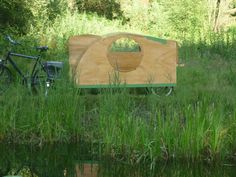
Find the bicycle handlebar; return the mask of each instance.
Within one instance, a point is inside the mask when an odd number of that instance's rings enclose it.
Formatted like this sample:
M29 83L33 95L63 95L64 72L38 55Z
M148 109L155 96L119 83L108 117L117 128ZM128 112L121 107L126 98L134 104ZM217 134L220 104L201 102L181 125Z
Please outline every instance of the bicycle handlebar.
M16 45L21 45L21 43L19 43L19 42L14 40L8 35L5 37L11 44Z
M6 35L5 38L7 40L12 44L15 45L23 45L19 42L14 40L8 35ZM47 51L49 49L48 46L37 46L39 47L35 47L35 49L41 52Z

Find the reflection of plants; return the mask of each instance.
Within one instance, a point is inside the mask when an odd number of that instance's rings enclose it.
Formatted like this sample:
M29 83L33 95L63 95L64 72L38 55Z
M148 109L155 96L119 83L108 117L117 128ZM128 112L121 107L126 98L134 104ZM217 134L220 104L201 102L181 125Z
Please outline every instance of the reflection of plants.
M66 173L68 177L76 175L74 170L78 160L83 162L88 161L94 162L99 157L97 148L96 150L96 154L90 154L90 151L93 150L92 147L97 145L82 143L80 144L66 144L46 145L40 148L37 146L33 146L17 145L17 147L11 148L9 144L0 145L1 152L0 165L0 173L1 177L8 175L18 175L24 177L37 177L54 176L54 177L65 176L62 174Z
M28 167L23 167L20 169L11 169L10 172L9 171L7 175L16 176L17 174L17 177L39 177L38 175L34 174L34 172Z
M10 166L7 173L1 173L1 176L12 175L18 175L24 177L45 177L76 176L76 168L84 167L84 164L91 165L91 169L94 173L98 169L98 176L107 177L125 177L123 176L135 177L171 176L175 177L190 176L194 174L197 176L215 176L213 177L229 176L234 171L228 169L222 168L222 165L218 166L210 166L198 163L183 163L185 162L177 163L164 163L155 158L155 147L157 142L151 141L145 145L146 150L140 157L140 165L135 164L131 165L125 163L114 161L114 159L108 158L99 158L90 154L93 144L89 144L82 142L79 144L63 144L47 145L40 148L37 146L29 146L19 145L14 148L9 148L9 145L0 146L3 153L0 159L0 171L6 167L3 162L8 161ZM131 151L134 155L138 155L139 151ZM150 165L150 160L152 161L151 166ZM96 151L98 154L98 147ZM164 151L161 153L165 154Z

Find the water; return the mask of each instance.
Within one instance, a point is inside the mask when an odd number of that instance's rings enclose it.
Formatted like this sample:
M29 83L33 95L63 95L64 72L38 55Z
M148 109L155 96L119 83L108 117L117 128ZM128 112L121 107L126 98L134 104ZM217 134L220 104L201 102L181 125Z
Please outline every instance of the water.
M236 167L234 164L228 165L222 165L212 166L200 164L190 164L182 162L180 163L159 163L154 170L150 170L150 166L139 166L131 165L119 162L113 159L101 158L99 148L94 145L85 144L81 145L77 144L64 144L48 145L41 147L36 146L20 145L0 144L0 177L5 176L37 177L192 177L190 176L199 177L236 177Z

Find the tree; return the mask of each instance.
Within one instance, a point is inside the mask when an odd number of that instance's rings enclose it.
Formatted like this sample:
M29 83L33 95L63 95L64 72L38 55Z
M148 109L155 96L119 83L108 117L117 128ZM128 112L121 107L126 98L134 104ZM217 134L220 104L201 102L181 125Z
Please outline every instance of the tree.
M18 32L22 33L26 33L28 28L28 25L31 19L32 14L30 10L27 6L27 4L26 0L10 0L12 1L6 0L0 0L0 5L1 3L0 10L0 27L1 31L5 31L9 29L10 28L16 28Z
M172 29L172 32L176 34L175 35L181 37L179 38L185 37L190 34L200 30L204 28L207 15L206 10L202 0L161 0L160 2L165 8L168 14L168 22Z
M120 7L120 2L119 4L118 0L77 0L77 6L79 11L82 12L89 12L96 13L101 16L104 16L109 19L113 19L121 16L122 14Z
M222 28L230 25L234 22L235 22L235 16L236 10L235 5L236 7L236 1L234 0L207 0L208 2L208 12L209 22L212 27L214 31L218 31Z

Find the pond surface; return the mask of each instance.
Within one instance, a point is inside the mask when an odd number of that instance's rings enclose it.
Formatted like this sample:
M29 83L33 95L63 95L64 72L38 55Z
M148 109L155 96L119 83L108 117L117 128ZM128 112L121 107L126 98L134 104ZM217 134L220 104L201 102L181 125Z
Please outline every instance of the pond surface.
M150 170L150 167L129 165L110 159L100 158L100 149L94 145L83 144L82 146L78 144L67 144L47 145L42 147L21 145L0 144L0 177L13 175L23 177L192 177L190 176L199 177L236 177L236 164L226 165L228 164L213 166L196 164L180 163L161 163L155 167L155 170Z

